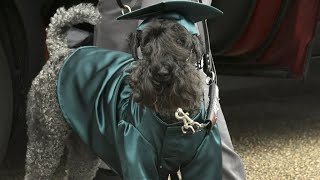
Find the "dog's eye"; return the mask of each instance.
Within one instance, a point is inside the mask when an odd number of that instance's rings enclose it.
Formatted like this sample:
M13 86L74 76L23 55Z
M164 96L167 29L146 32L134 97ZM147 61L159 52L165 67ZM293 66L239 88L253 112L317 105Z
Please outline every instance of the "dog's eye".
M182 46L184 44L182 40L178 39L177 38L176 43Z

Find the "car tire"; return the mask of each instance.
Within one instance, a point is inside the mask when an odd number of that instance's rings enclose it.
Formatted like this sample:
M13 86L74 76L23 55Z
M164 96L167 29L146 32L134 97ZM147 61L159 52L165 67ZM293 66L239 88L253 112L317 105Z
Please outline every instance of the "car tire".
M12 124L13 102L13 95L12 82L10 68L8 64L8 60L6 56L3 48L1 42L0 43L0 163L2 162L6 154L8 144L10 136L11 128Z

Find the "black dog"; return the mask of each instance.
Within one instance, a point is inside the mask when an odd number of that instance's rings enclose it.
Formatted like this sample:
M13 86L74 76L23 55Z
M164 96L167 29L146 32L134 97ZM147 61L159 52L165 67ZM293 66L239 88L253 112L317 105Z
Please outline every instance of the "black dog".
M199 110L201 100L203 99L203 86L200 72L196 69L195 65L198 60L202 58L203 54L203 47L199 37L191 34L182 26L175 21L154 19L144 31L131 34L129 40L129 45L133 54L137 59L137 50L139 45L143 56L133 68L129 77L129 82L132 89L132 94L136 102L143 106L147 106L167 119L175 119L174 113L178 107L193 114Z
M26 167L26 174L25 179L33 180L38 179L93 179L101 158L125 179L137 179L154 177L167 178L169 174L174 175L180 168L182 176L186 179L193 179L194 174L201 174L195 166L199 166L205 171L205 165L214 161L221 162L217 129L213 129L209 133L202 131L192 134L184 135L181 131L182 122L177 121L177 115L186 121L192 121L189 117L194 116L200 124L204 117L203 104L204 97L203 88L204 79L201 72L195 66L196 62L203 57L204 49L199 37L191 33L183 26L175 21L159 19L152 20L143 30L131 34L129 38L129 45L132 50L133 59L126 66L125 71L129 73L119 85L119 93L115 96L123 96L122 90L127 82L130 92L129 96L119 103L118 97L112 97L118 101L114 106L118 109L107 114L106 129L101 130L101 134L113 132L113 134L106 137L109 143L104 150L108 153L108 149L115 149L112 155L100 156L99 152L91 149L86 145L97 143L95 142L84 142L70 126L66 121L66 114L61 111L63 107L57 96L57 87L59 76L59 72L62 68L66 57L73 53L86 50L78 50L74 51L66 47L65 42L61 42L66 25L78 23L81 17L94 24L98 18L97 12L92 6L84 5L79 5L68 10L60 9L52 20L52 24L48 30L48 47L50 51L50 59L35 79L29 92L27 113L28 135L29 139L27 148ZM153 125L147 124L144 129L138 129L144 127L144 123L158 123L162 130L170 126L181 140L181 144L170 145L170 138L165 140L164 134L154 134L149 138L146 134L155 133ZM162 157L168 148L178 148L173 151L173 158ZM208 168L206 178L216 177L217 171ZM140 117L147 113L153 118L143 122ZM114 122L110 122L109 114L116 114ZM126 143L139 143L135 149ZM190 113L176 112L178 107ZM99 144L98 139L105 136L100 136L93 140ZM133 149L136 154L128 156ZM105 94L116 94L113 90ZM204 163L203 167L199 164L198 160ZM130 141L125 138L138 138ZM131 160L139 156L141 159ZM177 160L176 155L182 157ZM194 171L192 176L189 174Z

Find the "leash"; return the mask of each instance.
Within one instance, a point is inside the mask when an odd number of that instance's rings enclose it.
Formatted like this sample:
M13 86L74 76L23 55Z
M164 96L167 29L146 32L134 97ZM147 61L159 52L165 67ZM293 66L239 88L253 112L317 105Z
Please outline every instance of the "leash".
M219 111L219 105L218 107L219 99L219 90L217 85L217 81L216 70L214 64L213 58L210 45L210 40L207 23L207 20L203 20L202 23L204 33L205 47L205 53L203 59L203 70L204 72L207 76L207 82L206 82L209 86L209 104L207 109L207 113L205 117L206 121L210 121L212 126L216 124L218 109ZM200 3L202 3L202 0L199 0Z

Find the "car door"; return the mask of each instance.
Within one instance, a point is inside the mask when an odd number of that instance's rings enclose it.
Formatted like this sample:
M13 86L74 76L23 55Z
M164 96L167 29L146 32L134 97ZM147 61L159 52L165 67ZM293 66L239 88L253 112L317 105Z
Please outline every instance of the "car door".
M316 56L320 45L317 42L316 34L317 30L317 24L319 21L319 10L320 2L317 0L271 0L267 1L261 0L250 0L238 2L226 0L213 1L213 5L224 11L224 17L213 21L208 21L211 40L212 48L218 72L222 74L257 76L271 76L287 78L303 78L307 71L309 62L312 58L312 56Z

